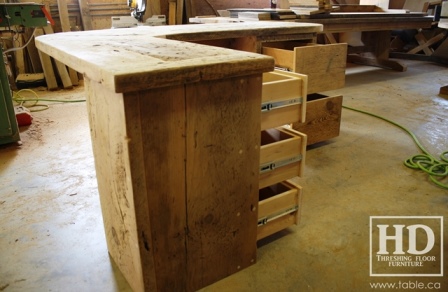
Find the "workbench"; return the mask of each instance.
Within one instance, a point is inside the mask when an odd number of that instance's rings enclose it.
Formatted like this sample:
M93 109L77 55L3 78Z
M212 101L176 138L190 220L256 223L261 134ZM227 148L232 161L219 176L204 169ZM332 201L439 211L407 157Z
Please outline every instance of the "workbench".
M84 75L92 142L102 211L109 252L134 291L194 291L256 263L257 220L260 150L260 132L262 73L274 70L274 58L260 54L262 42L297 39L312 42L322 30L321 24L261 23L164 26L62 33L37 37L36 44L39 49ZM223 44L222 47L203 45L208 43Z

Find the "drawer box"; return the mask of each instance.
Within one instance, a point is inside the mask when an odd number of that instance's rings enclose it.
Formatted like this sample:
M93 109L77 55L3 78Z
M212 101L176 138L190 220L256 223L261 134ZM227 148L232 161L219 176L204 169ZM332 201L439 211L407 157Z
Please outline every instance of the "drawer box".
M258 218L257 240L261 239L288 227L292 225L298 224L300 216L302 190L300 186L290 181L285 181L259 190L259 195Z
M261 132L260 163L260 168L259 187L260 189L276 183L282 181L298 176L302 175L305 162L307 139L306 135L289 128L282 127L265 130Z
M339 136L340 131L342 104L343 99L342 95L334 96L328 96L320 94L310 94L307 99L307 110L305 123L293 123L292 128L307 135L307 145L309 145Z
M308 75L308 80L307 93L313 93L342 88L345 84L345 74L347 54L347 43L322 45L316 44L307 44L296 42L275 42L264 44L262 53L274 57L276 66L285 68L291 71Z
M261 108L262 112L261 119L261 130L272 128L295 122L304 122L306 111L307 79L306 75L290 72L275 70L276 71L268 72L263 74L262 96L262 103Z

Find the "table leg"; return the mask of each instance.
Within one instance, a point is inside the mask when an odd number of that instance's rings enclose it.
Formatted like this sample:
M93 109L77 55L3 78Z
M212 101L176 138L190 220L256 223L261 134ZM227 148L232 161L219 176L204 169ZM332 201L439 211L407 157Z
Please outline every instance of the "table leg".
M397 61L389 59L390 39L390 31L373 31L371 32L363 32L362 40L367 47L373 48L370 54L349 54L347 60L350 62L372 66L375 66L394 70L399 71L407 71L407 66Z

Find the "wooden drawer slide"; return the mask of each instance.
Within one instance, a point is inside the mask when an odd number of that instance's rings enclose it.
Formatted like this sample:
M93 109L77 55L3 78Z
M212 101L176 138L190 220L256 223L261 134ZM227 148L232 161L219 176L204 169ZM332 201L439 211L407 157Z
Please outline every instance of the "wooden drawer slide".
M278 70L274 70L263 74L262 97L262 102L261 109L262 113L261 122L261 128L262 130L296 122L304 122L306 111L307 79L306 75Z
M322 45L316 44L307 44L296 42L279 42L275 43L266 43L263 47L263 54L272 56L275 60L276 66L285 68L294 72L308 75L308 80L307 93L313 93L342 88L345 84L345 74L347 54L347 43Z
M262 131L261 136L260 161L260 170L259 189L263 188L281 181L302 175L305 162L307 138L304 134L286 127L279 127Z
M261 239L274 233L293 225L298 224L301 207L301 200L302 188L298 185L290 181L285 181L259 190L259 198L260 198L258 210L258 225L257 240Z

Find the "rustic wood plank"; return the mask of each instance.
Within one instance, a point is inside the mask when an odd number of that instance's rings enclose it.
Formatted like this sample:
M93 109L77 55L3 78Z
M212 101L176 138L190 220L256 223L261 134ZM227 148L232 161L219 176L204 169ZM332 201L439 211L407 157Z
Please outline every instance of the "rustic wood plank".
M304 123L294 123L292 128L307 135L307 144L309 145L324 141L338 136L340 132L341 114L343 97L341 95L328 97L323 95L308 95L306 119Z
M425 48L426 48L442 40L445 36L444 32L439 34L433 37L423 44L416 47L407 52L410 54L414 54L419 52Z
M185 163L190 161L186 154L185 146L186 140L186 133L185 90L183 85L179 85L168 88L155 89L138 93L139 103L138 123L141 124L141 137L152 137L145 139L142 144L144 171L147 188L145 196L149 215L150 231L152 238L148 243L152 250L154 263L152 267L144 266L143 270L156 268L157 291L186 291L187 275L187 251L185 243L188 230L187 224Z
M176 24L182 24L184 23L183 20L184 1L185 0L177 0L176 20Z
M188 234L187 238L189 286L187 291L193 291L255 263L256 259L256 246L252 243L256 242L258 187L260 129L261 75L245 78L233 78L211 82L195 83L187 86L187 109L194 109L187 112L187 164L186 172L188 223ZM226 127L215 128L225 120ZM191 275L201 275L200 279ZM257 163L246 163L253 160Z
M333 34L331 33L325 33L325 36L326 38L330 44L334 44L338 43L335 38Z
M139 214L143 219L149 216L136 212L136 206L142 206L146 200L145 192L146 188L145 177L138 163L142 163L142 149L139 132L140 123L126 124L127 119L135 121L139 119L138 108L138 102L135 98L127 102L137 103L130 106L129 110L138 116L133 117L125 112L123 94L117 94L86 77L85 82L86 91L89 97L87 101L92 142L95 159L95 166L101 203L102 214L109 252L134 291L157 291L155 282L145 282L142 269L142 261L151 262L152 256L151 232L148 231L149 226L141 230L141 223L135 215ZM145 270L145 277L151 277L154 273L154 265L146 265ZM136 168L140 168L139 172L132 172ZM134 156L129 158L131 152ZM147 218L146 225L150 223ZM147 252L145 248L151 249Z
M175 0L171 0L169 3L169 9L168 24L171 25L175 25L176 23L176 14L177 4Z
M87 0L78 0L79 5L80 9L81 18L82 20L83 30L91 30L93 29L92 22L92 17L91 19L89 4Z
M420 46L424 46L422 48L425 55L429 56L433 53L433 49L428 46L426 46L426 44L428 41L425 37L421 31L414 36Z
M333 45L315 46L301 47L294 50L294 71L303 74L308 75L308 93L312 93L340 88L342 88L345 84L345 76L347 44L331 44Z
M51 58L45 53L41 51L38 51L39 57L41 62L42 68L45 78L47 85L48 90L54 90L58 89L58 85L52 63ZM42 28L37 28L34 33L36 37L40 36L44 34L44 32Z
M71 31L71 27L69 19L68 6L67 8L66 1L64 0L57 0L59 15L61 26L63 32L67 32Z
M59 65L61 64L56 64L62 80L64 85L64 88L71 88L74 84L75 86L79 84L79 80L78 79L77 74L73 69L69 68L64 69ZM69 32L71 31L71 27L69 17L68 8L65 2L65 0L57 0L58 6L59 16L61 23L61 27L63 32ZM65 80L64 79L66 78L64 70L66 70L68 70L70 80L70 84ZM62 74L61 72L62 69Z
M63 86L65 89L69 89L73 88L73 84L69 74L67 68L64 64L59 61L55 59L55 63L59 76L61 79ZM49 25L45 26L43 29L46 35L49 35L54 34L53 28Z
M186 19L189 19L190 17L194 17L198 15L196 9L196 4L194 0L185 0L184 2L186 14Z
M70 76L68 73L67 67L61 62L56 60L55 59L55 64L63 85L64 90L65 89L72 89L73 87Z
M37 48L36 48L34 39L32 40L31 40L26 48L26 50L30 59L31 64L32 68L31 73L42 73L43 71L38 52ZM30 29L26 29L24 34L27 40L30 38L34 38L33 31L35 30Z
M160 0L147 0L146 5L146 12L145 14L149 16L156 15L160 15L161 13L161 11Z
M52 54L65 62L70 67L80 71L87 75L120 92L135 91L146 88L168 86L180 82L191 82L229 77L238 72L249 74L263 70L271 71L273 67L273 59L264 55L244 52L215 47L206 47L191 43L194 39L221 38L236 38L257 35L262 40L274 34L277 40L285 34L284 38L299 37L303 34L310 35L322 29L321 25L278 22L258 22L254 23L211 25L194 25L151 27L143 27L134 31L130 36L127 30L100 30L85 32L73 32L69 34L51 35L45 35L38 40L39 49L50 48ZM194 38L188 42L175 42L171 39L179 39L183 40L189 37ZM129 50L129 43L133 44L139 50ZM74 55L70 57L65 57L67 51L73 51ZM122 50L128 50L128 54L121 54ZM215 64L220 64L217 71ZM83 42L78 41L82 36ZM55 39L59 40L54 46Z

